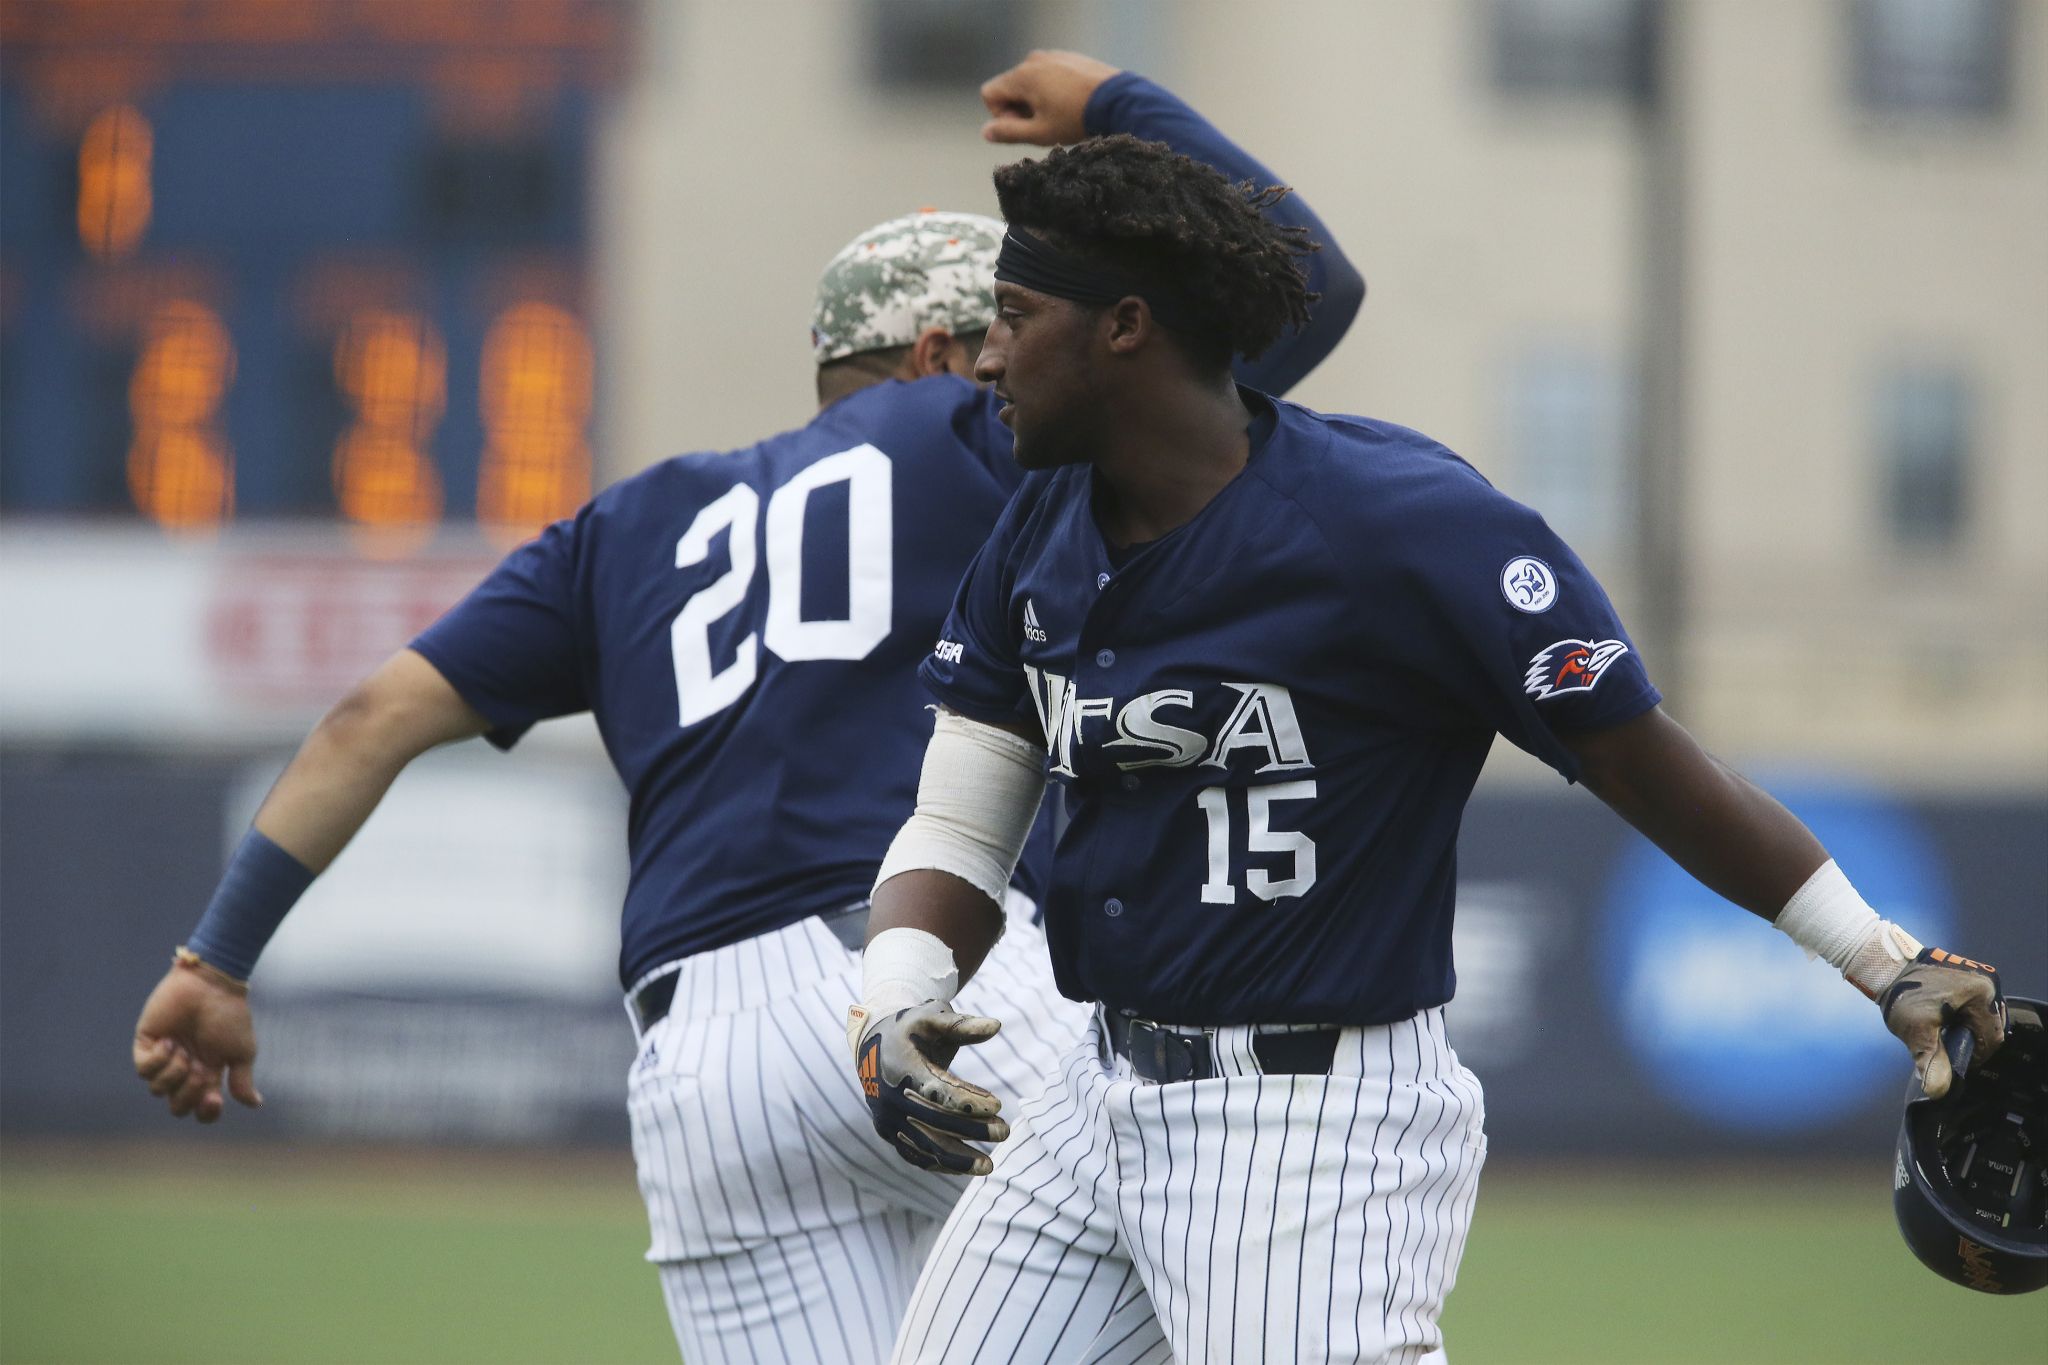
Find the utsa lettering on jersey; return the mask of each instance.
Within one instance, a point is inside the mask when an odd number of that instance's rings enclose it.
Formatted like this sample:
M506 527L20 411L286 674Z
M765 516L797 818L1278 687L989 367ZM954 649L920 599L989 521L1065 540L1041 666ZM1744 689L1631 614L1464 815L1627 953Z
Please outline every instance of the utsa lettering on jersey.
M969 571L922 675L947 712L929 751L917 809L892 846L873 897L866 981L883 982L852 1014L857 1044L878 1049L883 1093L914 1066L892 1067L1000 926L972 885L981 839L1020 847L1028 824L1017 801L962 802L957 792L1021 792L1048 774L1066 798L1043 921L1060 990L1093 1008L1088 1034L1051 1082L990 1122L987 1096L927 1089L928 1100L994 1144L992 1169L955 1209L925 1267L895 1349L901 1362L1420 1361L1442 1350L1439 1316L1457 1275L1485 1153L1483 1094L1446 1037L1459 819L1496 735L1593 790L1691 871L1839 966L1853 984L1910 981L1884 1019L1944 1086L1934 1018L1951 1009L1995 1048L2001 1028L1995 982L1934 955L1860 902L1813 836L1774 800L1713 760L1671 719L1602 587L1547 525L1433 440L1389 422L1316 413L1233 383L1218 358L1268 340L1304 302L1288 238L1233 204L1211 174L1136 144L1102 142L996 171L1008 231L997 265L997 316L976 368L1002 399L1028 477ZM986 1036L989 1020L966 1019L950 1037ZM1017 757L1021 739L1043 745L1042 762ZM878 1129L901 1116L874 1101Z
M619 971L639 1048L626 1085L634 1148L661 1283L682 1352L690 1362L874 1362L888 1350L923 1255L963 1186L904 1166L870 1124L863 1099L883 1086L840 1065L843 1010L858 994L867 896L892 835L911 805L931 720L915 668L940 630L958 581L1021 480L996 400L965 377L994 309L988 286L1002 225L974 215L922 212L863 233L827 266L812 322L821 409L809 424L736 451L674 458L614 486L525 546L323 721L277 787L180 963L144 1007L135 1065L175 1112L218 1116L221 1068L244 1080L254 1049L241 980L295 896L350 836L403 765L432 744L479 734L506 748L542 719L589 710L631 800ZM1240 180L1271 176L1164 89L1074 54L1043 53L995 79L986 91L1005 141L1129 133L1161 138ZM1011 1024L961 1063L966 1076L1010 1092L1038 1086L1085 1027L1085 1010L1059 996L1030 901L1042 893L1051 832L1045 819L1005 901L1010 929L960 999ZM1245 374L1283 388L1313 367L1348 327L1363 285L1334 250L1320 258L1324 309ZM1279 223L1321 231L1304 203L1274 205Z

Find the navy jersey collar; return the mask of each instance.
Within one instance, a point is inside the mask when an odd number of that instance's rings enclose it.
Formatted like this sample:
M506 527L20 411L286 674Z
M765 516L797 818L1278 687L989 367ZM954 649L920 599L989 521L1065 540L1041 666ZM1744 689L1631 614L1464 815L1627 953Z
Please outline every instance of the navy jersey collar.
M1251 410L1251 422L1245 426L1245 436L1251 437L1251 450L1245 454L1245 469L1240 469L1210 502L1224 496L1258 457L1280 424L1280 415L1266 395L1239 385L1236 396ZM1121 571L1156 544L1179 533L1180 526L1152 540L1139 540L1125 546L1115 546L1102 537L1102 527L1098 521L1095 534L1102 540L1102 556L1112 568ZM1094 474L1090 475L1090 520L1094 521ZM1201 510L1188 519L1188 525L1198 521L1209 508L1205 502Z
M1255 414L1246 429L1254 441L1245 466L1190 521L1155 540L1113 555L1093 514L1093 466L1074 466L1063 472L1068 500L1059 517L1065 528L1060 532L1082 561L1087 576L1099 586L1136 575L1150 578L1156 570L1170 573L1173 584L1156 602L1161 608L1203 591L1250 539L1270 534L1272 517L1294 511L1290 494L1327 447L1329 435L1326 425L1302 421L1302 409L1240 385L1239 394Z

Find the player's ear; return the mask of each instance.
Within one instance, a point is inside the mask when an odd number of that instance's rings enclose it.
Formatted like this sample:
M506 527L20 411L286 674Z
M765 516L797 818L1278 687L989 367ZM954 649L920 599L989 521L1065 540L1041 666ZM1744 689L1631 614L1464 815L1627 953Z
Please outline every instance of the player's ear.
M955 352L960 349L953 335L943 327L933 326L924 329L912 345L907 361L913 379L950 372L957 372L951 362Z
M1145 300L1137 296L1126 296L1105 310L1104 338L1110 350L1116 354L1131 354L1142 348L1150 338L1157 325Z

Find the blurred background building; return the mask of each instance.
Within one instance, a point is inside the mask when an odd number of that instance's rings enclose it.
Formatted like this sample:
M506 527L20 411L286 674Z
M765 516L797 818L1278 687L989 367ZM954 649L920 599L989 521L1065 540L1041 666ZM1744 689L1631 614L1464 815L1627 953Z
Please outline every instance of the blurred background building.
M804 421L813 403L807 325L816 271L857 230L922 204L992 210L976 85L1034 44L1088 49L1171 85L1311 197L1372 288L1353 333L1296 397L1421 427L1552 518L1616 593L1678 715L1739 765L1781 782L1874 901L2048 982L2048 206L2048 9L2032 0L1197 0L754 0L10 0L0 11L0 1006L0 1120L9 1130L110 1130L158 1122L110 1054L271 777L321 708L475 582L499 553L611 480L676 452L737 444ZM506 760L474 747L425 759L288 925L262 970L271 1111L242 1132L613 1141L627 1042L611 974L624 812L588 725L559 723ZM1883 1124L1899 1061L1851 993L1757 926L1692 890L1593 803L1504 751L1469 822L1459 929L1461 1045L1491 1087L1497 1151L1730 1143L1863 1150ZM1554 1044L1589 1047L1632 1080L1592 1103L1561 1088ZM1653 1025L1617 1039L1609 1009Z

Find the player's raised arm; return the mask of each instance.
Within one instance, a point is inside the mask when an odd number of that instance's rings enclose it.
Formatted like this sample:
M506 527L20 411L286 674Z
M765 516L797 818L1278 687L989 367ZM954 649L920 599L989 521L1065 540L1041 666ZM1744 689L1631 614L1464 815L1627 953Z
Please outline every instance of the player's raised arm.
M1963 1023L1975 1036L1979 1056L1988 1056L2004 1039L2002 996L1994 969L1923 945L1901 926L1881 918L1860 896L1809 829L1770 795L1706 752L1683 727L1656 708L1613 727L1559 735L1581 765L1580 781L1694 877L1725 898L1773 923L1810 953L1823 958L1880 1007L1885 1023L1910 1048L1927 1094L1939 1097L1950 1085L1950 1065L1939 1034L1950 1021Z
M224 1110L222 1086L246 1107L261 1104L252 1073L256 1044L247 1002L247 980L260 954L290 908L360 829L404 766L431 747L484 733L490 726L419 653L400 651L356 687L316 725L258 811L254 824L235 851L209 907L142 1008L132 1047L136 1072L177 1118L194 1114L203 1124L216 1121Z
M885 856L872 897L860 1003L849 1011L848 1032L861 1082L879 1133L913 1165L953 1175L982 1175L990 1170L990 1159L966 1140L996 1142L1009 1136L996 1096L947 1070L959 1047L987 1041L1001 1028L998 1020L958 1014L949 1003L992 948L1003 929L1002 900L1044 793L1044 746L1020 726L984 724L941 708L921 772L916 808Z
M1141 76L1075 52L1039 51L985 83L980 94L991 115L982 132L988 141L1053 146L1119 133L1164 143L1192 159L1219 170L1234 183L1264 188L1284 182L1177 96ZM1283 193L1261 203L1268 217L1318 246L1304 258L1308 289L1314 297L1307 322L1252 360L1240 357L1233 367L1238 381L1264 392L1283 395L1325 359L1346 333L1365 297L1365 282L1320 218L1299 194Z

